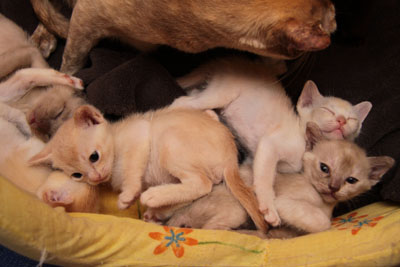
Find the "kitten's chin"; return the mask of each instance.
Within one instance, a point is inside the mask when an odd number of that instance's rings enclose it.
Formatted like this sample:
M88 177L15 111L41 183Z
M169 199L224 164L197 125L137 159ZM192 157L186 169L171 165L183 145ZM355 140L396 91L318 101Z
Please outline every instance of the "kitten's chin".
M344 138L344 134L342 130L338 129L331 131L328 132L326 131L323 132L323 135L327 138L331 140L343 140Z
M338 202L338 199L336 195L334 194L336 193L322 193L322 196L325 202L328 203L334 203Z

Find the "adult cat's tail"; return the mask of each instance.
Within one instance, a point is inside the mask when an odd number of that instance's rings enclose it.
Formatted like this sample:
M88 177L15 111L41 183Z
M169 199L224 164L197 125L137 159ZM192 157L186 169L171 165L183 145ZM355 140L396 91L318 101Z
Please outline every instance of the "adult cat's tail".
M255 195L252 191L251 188L246 185L240 177L238 167L231 165L225 169L224 174L225 180L228 187L234 196L240 203L245 209L255 224L258 230L262 231L262 232L266 233L268 229L268 226L265 221L264 217L261 213L258 208L258 202Z
M31 3L36 14L40 21L45 25L47 30L63 38L67 39L69 24L69 20L54 7L52 3L48 0L31 0ZM70 6L74 6L76 1L66 1Z

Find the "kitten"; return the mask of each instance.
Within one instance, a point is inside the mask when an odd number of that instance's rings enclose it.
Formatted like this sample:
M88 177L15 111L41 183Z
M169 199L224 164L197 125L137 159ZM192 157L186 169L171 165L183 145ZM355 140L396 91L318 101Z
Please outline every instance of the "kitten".
M152 208L188 202L207 194L211 191L213 184L218 184L224 179L233 194L247 210L259 229L266 231L266 225L257 208L257 201L252 191L241 180L238 172L237 153L236 147L232 136L228 129L215 119L213 115L201 111L191 110L175 110L163 109L140 114L134 114L121 121L111 124L106 121L98 110L92 106L87 105L77 108L72 118L66 121L59 129L43 150L30 159L31 164L47 163L58 169L62 170L73 179L95 185L111 180L114 189L121 191L118 201L118 207L122 209L129 207L141 193L140 200L144 205Z
M18 26L13 22L0 14L0 77L2 80L0 83L0 101L5 102L14 107L21 110L26 114L30 113L31 121L32 119L32 114L36 114L34 121L35 123L45 121L50 125L47 130L42 128L36 129L37 124L32 124L34 130L44 136L53 134L64 118L67 118L71 110L84 103L82 98L75 97L75 89L83 90L83 82L79 79L59 72L49 68L38 49L29 42L27 34ZM43 88L49 86L57 85L57 87Z
M88 212L96 212L98 208L98 193L96 188L86 184L75 182L61 172L53 172L49 167L43 166L30 166L27 161L34 155L41 151L45 145L42 141L35 137L30 135L30 129L22 112L18 110L0 102L0 144L1 148L0 155L0 175L8 180L20 188L36 196L51 206L63 206L67 211Z
M273 203L274 198L273 185L276 172L299 172L302 166L301 158L305 150L305 130L307 121L315 121L328 138L345 138L351 140L359 133L362 123L372 106L370 102L363 102L353 106L347 101L333 97L322 97L313 81L308 81L305 85L297 103L298 116L295 112L292 104L284 89L276 78L276 74L282 72L282 66L267 66L263 63L237 57L224 59L203 66L177 81L184 87L192 87L203 82L209 77L207 87L202 91L195 90L192 95L180 97L173 102L170 108L221 109L221 113L227 123L237 134L241 143L246 147L254 161L254 188L259 204L259 208L265 215L265 220L274 226L279 225L280 220Z
M269 230L266 237L273 238L284 238L297 236L303 234L323 231L330 228L333 208L338 202L345 201L365 192L378 182L383 175L393 166L394 160L388 156L374 157L367 157L363 149L348 141L340 140L327 140L316 124L310 122L307 126L307 136L310 150L306 152L303 157L304 170L300 173L286 174L277 174L276 181L274 187L276 194L275 204L283 223L282 227ZM241 206L232 196L227 188L222 184L215 186L210 194L175 212L167 222L168 226L214 229L237 229L247 222L247 214ZM250 161L241 166L240 173L242 178L249 186L252 182L252 171ZM256 233L249 231L245 233Z
M336 29L335 12L333 4L328 0L237 0L234 5L230 0L149 0L145 1L133 0L122 0L118 1L106 0L91 1L87 0L76 1L70 21L60 15L48 0L31 0L34 9L40 20L51 32L55 32L60 36L67 39L61 70L66 73L73 74L83 67L87 55L91 48L102 38L115 37L134 46L139 49L145 50L156 45L167 45L186 52L195 53L218 47L223 47L252 52L259 55L278 58L289 59L298 57L308 51L314 51L326 48L330 43L330 34Z

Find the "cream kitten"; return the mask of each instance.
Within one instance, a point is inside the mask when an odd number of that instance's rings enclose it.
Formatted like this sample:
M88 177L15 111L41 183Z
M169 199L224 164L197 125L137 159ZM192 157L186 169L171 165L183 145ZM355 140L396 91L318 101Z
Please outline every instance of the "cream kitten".
M97 188L86 184L75 182L61 172L53 172L49 167L41 166L29 166L28 160L43 149L45 144L34 136L30 136L30 129L22 112L18 110L0 102L0 144L1 148L0 155L0 175L19 187L30 193L35 195L40 199L52 206L63 206L68 211L91 212L96 212L98 208L98 195Z
M32 125L36 132L40 132L43 136L53 134L58 127L70 114L71 110L84 103L81 98L75 97L74 88L79 90L83 89L83 82L79 79L59 72L49 68L38 49L29 42L27 34L16 24L0 14L0 77L2 80L0 83L0 101L5 102L14 107L23 111L25 114L30 113L30 121L33 121ZM35 128L44 121L51 126ZM52 86L57 84L57 87L41 88L45 86Z
M327 137L353 139L360 130L362 122L367 115L372 105L368 102L363 102L353 106L346 101L333 97L324 97L319 94L318 89L311 80L306 83L297 104L298 116L295 112L291 101L286 94L284 89L276 78L276 74L282 72L282 67L268 66L261 62L254 62L240 57L210 62L177 81L185 88L191 88L209 79L205 89L200 91L195 90L192 95L180 97L172 103L171 108L221 109L226 121L238 135L240 140L249 151L254 161L254 189L259 202L259 208L265 215L265 220L274 226L280 225L280 220L273 203L275 196L273 190L274 179L276 172L297 172L301 170L302 164L301 158L305 150L305 126L308 121L314 121L324 130Z
M304 169L301 173L285 174L277 174L276 181L274 187L276 194L275 205L284 225L280 228L271 229L266 236L275 238L292 237L302 234L323 231L330 228L333 208L338 202L345 201L365 192L378 182L383 175L393 166L394 160L388 156L374 157L367 157L364 150L349 141L339 140L328 140L324 138L319 128L313 123L308 123L307 128L307 137L309 145L312 149L304 153L303 160ZM191 204L174 212L167 222L168 226L216 229L237 229L247 222L247 214L241 206L232 196L227 188L222 184L215 186L210 194L195 201ZM248 185L252 185L252 171L250 161L241 166L240 171L241 177Z
M92 106L86 105L76 109L73 117L65 122L59 129L43 150L30 160L31 164L47 163L71 176L71 178L94 185L110 180L113 188L121 191L118 201L118 207L122 209L127 208L140 195L140 201L145 205L152 208L178 204L194 200L209 193L213 184L217 184L224 180L234 195L246 209L259 229L266 231L266 225L257 208L257 201L252 191L240 179L237 160L237 150L232 136L228 129L219 122L211 115L201 111L191 110L175 110L163 109L142 114L134 114L121 121L111 124L106 121L98 110Z

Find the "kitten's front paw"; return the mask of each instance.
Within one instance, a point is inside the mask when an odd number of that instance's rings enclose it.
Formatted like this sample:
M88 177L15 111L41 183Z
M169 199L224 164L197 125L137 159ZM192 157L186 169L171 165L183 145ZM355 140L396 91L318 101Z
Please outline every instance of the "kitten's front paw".
M78 78L71 76L67 74L63 74L65 79L67 79L68 82L70 86L76 89L83 90L84 88L84 84L82 80Z
M140 194L136 194L132 192L128 191L124 191L119 194L118 203L118 208L122 210L123 209L125 209L131 206L138 196Z
M151 208L156 208L162 206L166 204L164 198L163 200L163 196L159 194L157 188L153 187L151 187L142 194L140 198L141 203Z
M276 227L280 225L281 223L281 221L278 213L274 207L270 205L270 206L263 207L261 208L260 206L260 212L264 214L264 218L266 222L274 227Z

